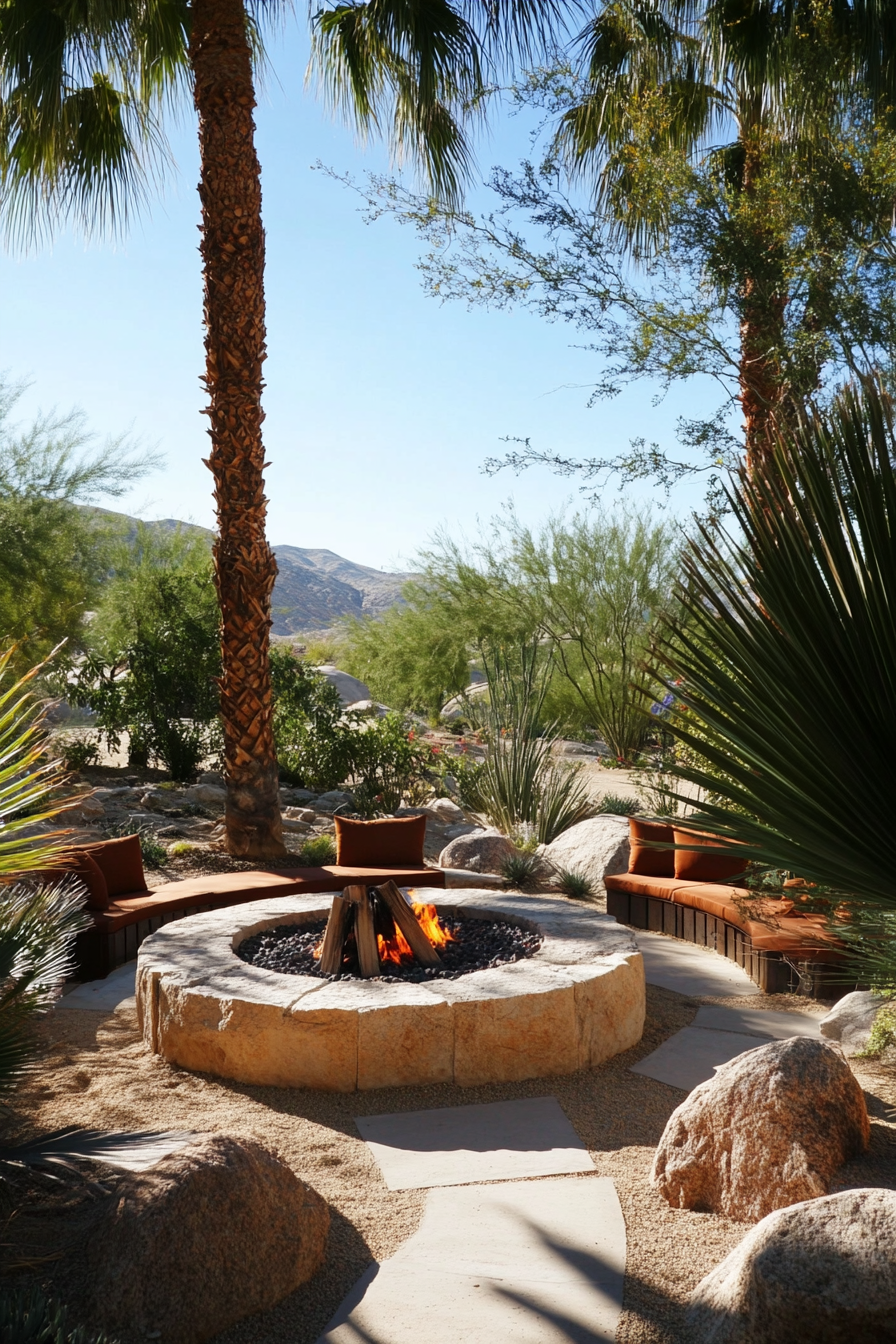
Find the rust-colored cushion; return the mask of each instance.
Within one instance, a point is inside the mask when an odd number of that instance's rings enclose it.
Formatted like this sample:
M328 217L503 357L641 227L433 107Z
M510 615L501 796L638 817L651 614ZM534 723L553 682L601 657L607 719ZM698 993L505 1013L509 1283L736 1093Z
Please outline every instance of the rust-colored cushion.
M672 825L653 822L630 816L629 825L631 846L628 872L632 874L673 878L675 874L674 832ZM662 849L654 848L655 843L665 845Z
M672 877L654 877L630 873L606 875L604 882L606 889L625 892L636 895L650 896L659 899L675 900L677 891L692 884L679 880Z
M743 873L746 865L744 860L718 853L718 843L706 836L675 828L673 833L676 846L689 846L674 851L674 877L701 883L727 882Z
M42 869L21 874L22 880L56 885L69 876L75 877L82 882L87 891L87 908L94 910L106 910L109 905L109 894L107 884L103 873L90 855L79 849L74 849L61 855L52 861L52 866Z
M107 885L109 898L113 899L122 896L148 891L144 873L139 835L135 835L77 847L79 851L88 854L95 862L104 876Z
M375 868L408 867L424 867L423 851L426 823L426 815L401 818L387 818L370 821L364 821L335 817L337 849L337 865L341 867L371 867Z

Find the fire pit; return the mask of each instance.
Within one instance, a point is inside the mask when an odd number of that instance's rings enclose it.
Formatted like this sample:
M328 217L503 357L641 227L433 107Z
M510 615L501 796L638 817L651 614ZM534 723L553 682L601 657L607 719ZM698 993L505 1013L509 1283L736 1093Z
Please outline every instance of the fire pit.
M251 1083L344 1091L452 1081L464 1086L562 1074L593 1066L638 1042L644 1021L644 968L630 932L605 915L561 898L533 898L490 890L453 890L434 906L414 909L404 893L382 888L321 896L288 896L192 916L167 925L140 945L136 1003L144 1036L150 1049L181 1066ZM466 971L454 958L469 929L485 968Z

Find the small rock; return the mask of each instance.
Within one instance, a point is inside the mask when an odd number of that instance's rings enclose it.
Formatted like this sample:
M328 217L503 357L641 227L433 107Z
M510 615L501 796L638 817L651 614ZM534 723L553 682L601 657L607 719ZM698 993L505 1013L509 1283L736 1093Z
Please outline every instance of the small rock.
M838 1001L829 1014L820 1021L820 1033L828 1039L839 1041L846 1055L855 1055L866 1048L876 1016L887 1003L880 996L868 991L855 991L848 994Z
M281 827L284 832L291 833L306 834L310 832L311 828L309 824L297 818L292 818L284 815L281 819Z
M160 1338L164 1344L201 1344L240 1320L270 1308L312 1276L323 1260L329 1224L329 1209L317 1193L298 1179L286 1164L255 1141L218 1134L203 1136L141 1174L128 1173L118 1181L115 1196L103 1204L87 1241L88 1279L93 1297L92 1316L107 1330Z
M855 1189L793 1205L765 1217L694 1290L686 1319L685 1336L691 1344L795 1344L795 1340L835 1344L845 1341L891 1344L896 1340L896 1192L888 1189Z
M482 828L480 828L471 823L463 823L465 824L451 825L444 828L444 837L446 841L450 841L459 837L468 835Z
M198 784L209 784L223 788L225 783L223 774L218 771L204 771L198 777Z
M333 814L341 810L353 807L353 800L349 794L341 791L330 791L317 797L315 805L316 811L329 814Z
M428 803L424 811L446 824L453 824L464 823L466 819L462 809L450 798L442 797Z
M224 787L206 783L198 783L187 790L186 795L187 800L202 806L210 806L223 809L226 801L226 791Z
M318 796L315 792L301 788L290 788L288 791L289 798L296 802L310 802L315 800ZM288 790L282 790L281 793L285 796Z
M314 822L317 814L311 809L307 808L287 806L282 811L282 816L291 820L301 821L310 824Z
M157 790L149 790L140 797L140 805L143 810L154 812L163 811L171 805L171 799L168 795Z
M628 818L612 815L601 815L572 826L549 844L539 846L537 855L556 871L568 870L580 873L590 879L598 895L604 891L604 877L627 871L630 851Z
M495 829L481 828L454 839L442 850L438 860L440 868L463 869L474 872L500 873L504 862L516 852L512 842Z
M105 807L102 801L92 796L73 799L72 805L58 814L58 820L63 824L67 824L100 819L105 813Z
M94 790L93 797L104 804L125 804L137 801L139 795L135 788L128 786L116 787L98 788Z
M799 1037L774 1042L743 1053L717 1069L715 1077L697 1087L671 1115L656 1151L650 1180L672 1207L714 1212L740 1221L755 1221L780 1208L827 1194L833 1174L843 1163L867 1149L870 1127L863 1093L838 1045L811 1038Z
M367 698L350 703L346 707L348 710L363 714L380 718L384 717L391 712L388 706L382 704L371 699Z

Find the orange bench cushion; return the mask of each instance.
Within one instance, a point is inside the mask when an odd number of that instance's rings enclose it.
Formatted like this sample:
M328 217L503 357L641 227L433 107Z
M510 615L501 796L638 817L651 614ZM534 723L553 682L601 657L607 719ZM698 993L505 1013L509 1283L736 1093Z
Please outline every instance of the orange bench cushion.
M445 877L441 870L418 868L377 870L331 866L285 870L234 872L196 877L168 883L153 890L117 898L104 910L91 910L95 928L101 932L110 934L143 920L200 906L226 907L268 897L341 891L347 885L364 883L374 885L390 879L405 887L444 887Z

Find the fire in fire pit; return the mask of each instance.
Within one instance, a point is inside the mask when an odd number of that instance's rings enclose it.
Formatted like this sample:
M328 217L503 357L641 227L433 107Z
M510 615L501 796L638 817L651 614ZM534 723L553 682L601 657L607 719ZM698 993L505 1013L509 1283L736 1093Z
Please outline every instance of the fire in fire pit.
M411 904L393 883L369 891L364 887L349 889L335 898L325 927L323 920L307 924L277 926L252 935L239 944L235 952L243 960L262 969L289 974L348 979L384 977L419 982L435 979L455 979L474 971L492 968L532 956L543 943L539 930L500 918L465 917L462 911L439 915L434 905Z
M453 940L452 934L441 926L434 906L411 906L394 882L389 881L378 887L348 886L342 896L334 896L325 934L318 952L321 972L326 975L340 975L347 961L350 967L354 956L363 979L381 975L383 961L401 966L415 961L425 967L441 966L438 948Z

